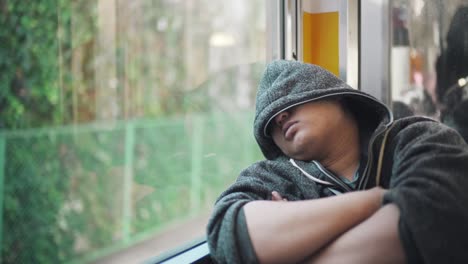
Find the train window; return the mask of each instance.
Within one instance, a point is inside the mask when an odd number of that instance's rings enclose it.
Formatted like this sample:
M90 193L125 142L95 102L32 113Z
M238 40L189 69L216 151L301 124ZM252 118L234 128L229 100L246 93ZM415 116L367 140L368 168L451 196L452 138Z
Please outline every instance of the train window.
M391 62L391 92L393 108L397 117L414 113L438 119L461 130L465 129L462 124L466 124L466 116L460 110L464 102L464 93L465 79L468 75L468 68L466 64L468 57L467 31L468 17L468 7L465 0L446 1L406 0L392 1L391 13L392 29Z
M262 157L251 133L256 86L267 59L267 25L266 20L267 0L210 1L206 0L106 0L90 1L48 0L35 2L0 0L0 68L2 73L0 77L0 195L1 207L0 237L1 263L136 263L144 261L203 236L209 213L216 198L237 176L242 168Z

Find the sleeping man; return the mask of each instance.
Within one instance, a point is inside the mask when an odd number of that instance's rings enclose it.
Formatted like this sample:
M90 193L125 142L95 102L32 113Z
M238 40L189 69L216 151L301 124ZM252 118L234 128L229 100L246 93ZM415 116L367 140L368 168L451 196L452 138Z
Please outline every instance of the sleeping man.
M388 108L372 96L352 88L329 72L318 66L299 62L278 60L267 66L257 91L254 136L266 159L253 164L241 172L236 181L218 198L207 228L211 257L218 263L466 263L468 255L468 146L457 132L436 121L422 117L410 117L394 120Z

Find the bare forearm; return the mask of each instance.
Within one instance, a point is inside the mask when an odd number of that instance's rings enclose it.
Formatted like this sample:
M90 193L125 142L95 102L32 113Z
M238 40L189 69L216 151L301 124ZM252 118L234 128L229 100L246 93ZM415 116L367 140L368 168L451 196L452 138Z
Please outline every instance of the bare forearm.
M261 263L274 263L297 262L303 260L346 231L369 217L380 207L383 192L380 188L366 191L355 192L338 196L307 201L287 202L257 201L246 204L244 210L249 233L253 246L258 258Z
M314 256L308 263L326 264L329 263L384 263L405 263L405 256L399 239L398 232L399 209L395 205L391 204L380 208L376 213L360 224L346 232Z

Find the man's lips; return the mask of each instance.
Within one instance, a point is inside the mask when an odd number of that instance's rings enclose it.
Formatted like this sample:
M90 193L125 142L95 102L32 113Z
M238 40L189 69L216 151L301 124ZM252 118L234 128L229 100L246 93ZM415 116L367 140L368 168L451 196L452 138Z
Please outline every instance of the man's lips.
M293 126L299 121L288 121L288 122L284 124L282 128L282 132L284 136L287 140L291 138L293 135L295 131L294 127Z

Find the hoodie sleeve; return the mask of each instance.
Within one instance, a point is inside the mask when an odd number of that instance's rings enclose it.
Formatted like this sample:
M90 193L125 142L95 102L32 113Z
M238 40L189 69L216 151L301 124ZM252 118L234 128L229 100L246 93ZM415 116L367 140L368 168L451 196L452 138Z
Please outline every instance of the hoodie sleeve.
M398 132L392 141L393 147L393 164L391 169L392 173L389 192L384 196L384 203L394 203L400 208L399 232L403 247L406 253L408 263L465 263L468 258L468 252L465 247L468 243L468 183L468 148L466 144L458 133L442 124L429 121L410 124Z
M215 204L214 208L207 227L207 238L211 256L218 263L257 263L256 255L251 243L243 210L243 206L250 201L259 200L271 200L271 191L276 190L289 200L297 200L301 198L294 183L283 174L281 169L271 169L273 161L264 161L253 165L242 172L235 183L222 193Z
M214 209L208 224L207 231L208 244L212 258L218 263L256 263L256 258L250 258L248 262L249 256L255 255L254 250L250 243L250 238L248 234L247 227L243 210L243 206L247 203L254 200L264 200L265 198L260 185L254 181L248 181L240 182L238 181L221 195L220 199L216 203Z

